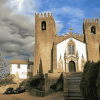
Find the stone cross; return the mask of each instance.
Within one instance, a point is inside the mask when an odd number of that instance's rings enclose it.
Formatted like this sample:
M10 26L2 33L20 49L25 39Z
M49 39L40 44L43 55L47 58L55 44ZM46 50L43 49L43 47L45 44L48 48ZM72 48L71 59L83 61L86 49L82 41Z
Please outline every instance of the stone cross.
M71 30L71 25L69 30L68 28L69 31L70 29L70 33L72 29L73 30L72 28Z

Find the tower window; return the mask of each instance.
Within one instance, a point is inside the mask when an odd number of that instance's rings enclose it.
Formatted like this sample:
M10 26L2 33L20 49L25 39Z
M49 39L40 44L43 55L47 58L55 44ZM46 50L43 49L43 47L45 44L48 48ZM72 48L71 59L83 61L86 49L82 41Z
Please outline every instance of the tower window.
M46 23L47 22L43 21L41 26L42 30L46 30Z
M94 26L92 27L91 28L91 32L92 34L96 34L96 27Z

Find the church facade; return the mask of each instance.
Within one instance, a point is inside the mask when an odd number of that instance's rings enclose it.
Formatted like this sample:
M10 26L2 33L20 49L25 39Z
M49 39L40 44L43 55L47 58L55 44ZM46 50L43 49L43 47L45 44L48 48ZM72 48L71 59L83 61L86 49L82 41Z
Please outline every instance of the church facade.
M36 75L39 71L40 61L41 59L42 65L43 73L54 72L81 72L83 71L85 62L89 60L91 61L98 62L96 61L100 60L100 34L99 21L98 17L94 22L94 19L87 21L87 19L84 19L83 26L83 32L82 37L79 32L78 35L72 33L71 30L72 30L70 26L70 29L69 36L66 32L65 36L58 36L56 32L55 22L53 16L48 13L48 17L47 17L45 12L44 17L43 16L42 12L41 15L35 13L35 39L34 56L34 64L33 75Z

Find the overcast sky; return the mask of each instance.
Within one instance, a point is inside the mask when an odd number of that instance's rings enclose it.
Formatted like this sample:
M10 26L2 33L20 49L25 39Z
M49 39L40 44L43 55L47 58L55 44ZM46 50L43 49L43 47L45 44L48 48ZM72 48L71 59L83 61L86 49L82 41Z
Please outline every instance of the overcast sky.
M45 13L52 12L53 14L54 19L56 23L56 30L59 36L62 35L64 35L67 31L67 35L69 32L68 28L69 29L71 25L72 30L73 28L72 32L78 34L79 32L82 36L83 31L82 26L84 17L85 18L90 19L100 17L100 1L98 0L0 0L0 52L4 54L4 57L10 60L26 60L29 58L30 61L33 61L34 54L35 32L35 20L34 18L35 12L38 13Z

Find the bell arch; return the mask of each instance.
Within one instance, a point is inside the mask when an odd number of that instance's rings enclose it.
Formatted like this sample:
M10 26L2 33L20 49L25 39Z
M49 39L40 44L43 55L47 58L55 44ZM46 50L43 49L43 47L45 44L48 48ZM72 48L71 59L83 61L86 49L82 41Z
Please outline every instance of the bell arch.
M46 30L46 21L42 21L42 22L41 26L42 30Z
M91 34L96 34L96 28L97 27L93 26L91 28Z

